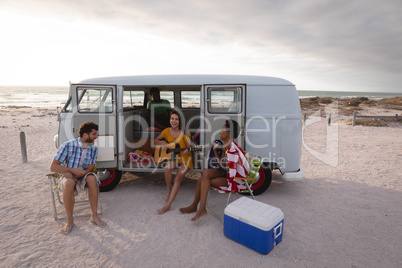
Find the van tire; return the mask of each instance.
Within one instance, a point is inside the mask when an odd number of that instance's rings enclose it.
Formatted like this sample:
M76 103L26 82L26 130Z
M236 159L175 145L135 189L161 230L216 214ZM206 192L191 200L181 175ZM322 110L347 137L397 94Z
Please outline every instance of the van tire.
M105 179L99 178L101 182L100 187L99 185L100 192L105 192L110 191L116 187L120 181L122 176L122 171L114 169L107 169L104 175L108 177L104 178ZM101 176L104 174L100 175Z
M254 183L251 187L252 190L254 195L259 195L265 192L269 187L271 183L272 179L272 172L270 168L265 168L261 167L259 171L259 175L260 177L258 181ZM251 194L246 192L245 195L249 195Z

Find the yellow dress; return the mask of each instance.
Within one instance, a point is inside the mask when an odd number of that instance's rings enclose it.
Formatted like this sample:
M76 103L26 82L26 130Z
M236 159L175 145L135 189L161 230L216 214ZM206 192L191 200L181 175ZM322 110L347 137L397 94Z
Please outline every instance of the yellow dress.
M188 136L184 135L183 131L177 138L173 137L170 133L171 128L167 128L163 130L161 134L165 139L168 143L178 143L180 147L181 148L185 148L187 147L187 143L190 143L191 134L188 131ZM193 169L192 157L191 152L187 155L184 154L184 151L182 151L176 157L179 164L185 163L190 169Z

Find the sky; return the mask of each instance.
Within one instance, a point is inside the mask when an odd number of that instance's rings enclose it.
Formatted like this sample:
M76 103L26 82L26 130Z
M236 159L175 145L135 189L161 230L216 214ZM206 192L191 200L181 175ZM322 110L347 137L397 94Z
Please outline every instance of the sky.
M69 82L75 83L87 78L110 76L166 74L234 74L259 75L281 77L294 83L299 90L315 90L381 92L402 92L402 0L337 0L306 0L300 1L280 0L204 0L200 1L170 0L17 0L0 0L0 85L53 85L68 86Z

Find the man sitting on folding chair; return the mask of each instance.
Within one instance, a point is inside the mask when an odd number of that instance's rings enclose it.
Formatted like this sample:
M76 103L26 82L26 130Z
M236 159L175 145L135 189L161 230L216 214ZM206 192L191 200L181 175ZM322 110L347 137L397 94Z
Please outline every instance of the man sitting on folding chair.
M98 195L98 179L96 174L92 172L94 170L98 152L98 148L93 144L98 135L98 125L92 122L84 122L79 129L79 138L66 142L61 146L57 154L51 163L50 170L57 173L63 174L59 183L59 187L63 192L63 200L65 209L67 216L67 222L60 232L65 235L70 233L74 225L73 211L75 200L75 193L82 191L86 185L88 188L88 197L91 209L91 216L90 221L100 227L105 227L106 223L101 220L97 215Z
M217 164L215 168L209 168L204 170L201 177L198 181L195 195L193 203L190 206L180 209L181 213L188 213L197 212L195 216L190 220L197 221L202 216L207 214L206 204L210 187L218 187L225 191L236 191L248 188L243 181L235 178L238 177L246 177L249 172L249 164L243 150L232 140L239 135L240 128L237 122L232 120L226 120L226 121L220 132L220 138L223 144L215 143L213 147ZM218 154L218 150L222 150L222 154ZM198 203L200 204L198 210L197 209Z

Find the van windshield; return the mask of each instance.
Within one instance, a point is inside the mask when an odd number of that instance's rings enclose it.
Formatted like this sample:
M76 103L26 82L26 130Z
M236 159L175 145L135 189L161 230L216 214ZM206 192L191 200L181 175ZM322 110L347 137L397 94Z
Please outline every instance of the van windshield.
M79 87L77 89L78 103L78 112L82 113L84 112L97 113L101 112L108 113L113 113L112 88L83 88Z
M71 95L70 95L68 100L65 105L63 109L64 112L72 112L72 99Z

